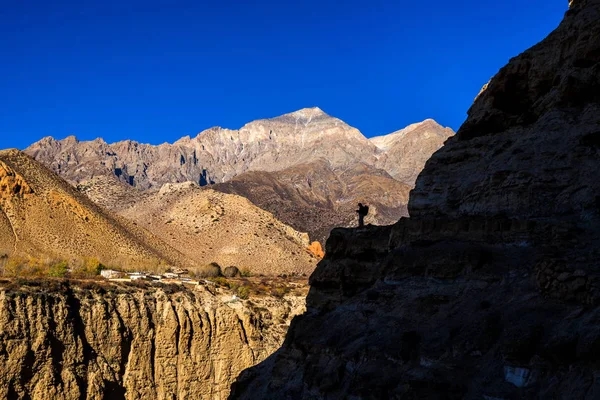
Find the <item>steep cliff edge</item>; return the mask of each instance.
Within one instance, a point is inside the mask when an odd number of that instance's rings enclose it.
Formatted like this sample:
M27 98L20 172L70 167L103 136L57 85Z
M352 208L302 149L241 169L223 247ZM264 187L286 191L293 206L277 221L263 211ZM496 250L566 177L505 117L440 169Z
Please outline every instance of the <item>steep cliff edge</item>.
M198 286L193 289L178 285L144 285L62 281L30 281L23 284L0 280L0 399L223 399L227 397L231 381L242 370L265 358L280 345L290 319L304 309L303 296L289 296L282 298L264 296L244 301L231 301L231 294L221 293L209 286Z
M395 226L334 230L327 244L326 257L312 274L306 313L293 321L282 348L262 363L242 373L232 388L232 399L357 399L408 398L447 399L598 398L600 394L600 365L596 356L600 347L600 270L598 266L600 212L596 172L600 161L600 0L572 1L560 27L545 40L513 60L483 90L471 108L467 122L426 165L408 202L411 219L401 219Z

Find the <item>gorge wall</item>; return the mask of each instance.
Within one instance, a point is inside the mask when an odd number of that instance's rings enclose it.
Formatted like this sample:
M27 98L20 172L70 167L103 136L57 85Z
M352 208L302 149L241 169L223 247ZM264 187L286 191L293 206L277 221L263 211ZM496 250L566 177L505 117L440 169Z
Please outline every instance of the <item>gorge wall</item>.
M427 163L412 192L409 204L410 219L403 219L393 226L334 230L327 243L326 256L311 277L306 313L293 321L282 348L264 362L242 373L232 388L232 399L355 399L408 398L447 399L598 398L600 394L600 365L595 355L600 348L600 270L597 263L600 240L600 182L594 177L600 162L600 0L571 1L563 22L548 38L511 61L486 86L476 100L463 127Z
M231 294L217 293L209 287L198 286L196 290L174 285L150 286L146 287L106 283L54 281L33 281L18 283L0 281L0 397L6 399L223 399L227 397L232 380L242 370L262 360L279 346L291 317L304 309L303 296L279 298L269 297L254 298L250 301L231 301Z

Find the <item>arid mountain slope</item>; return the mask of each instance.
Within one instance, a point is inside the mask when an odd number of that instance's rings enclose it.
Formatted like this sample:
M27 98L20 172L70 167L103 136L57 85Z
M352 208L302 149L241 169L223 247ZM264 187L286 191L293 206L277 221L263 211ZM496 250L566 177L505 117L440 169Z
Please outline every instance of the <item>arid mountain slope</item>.
M195 182L202 186L217 183L215 189L244 196L298 230L309 232L311 239L323 241L334 226L348 226L356 221L354 210L358 202L370 203L372 214L370 223L389 224L406 215L406 195L425 162L453 132L430 119L389 135L368 140L356 129L316 108L301 110L275 118L251 122L238 130L212 128L201 133L195 138L185 137L172 144L153 146L130 141L108 144L100 139L80 143L74 136L59 141L47 137L25 150L34 157L74 184L86 184L91 180L115 178L138 189L158 189L167 183ZM116 193L114 201L120 202Z
M275 275L282 274L310 274L314 269L318 260L308 249L310 242L307 234L299 232L275 218L272 214L259 208L243 197L201 188L193 182L164 185L160 191L139 191L127 185L102 178L96 178L78 187L94 201L151 232L188 257L201 264L216 262L225 267L232 265L249 270L255 274Z
M370 142L374 144L380 149L384 151L386 155L376 166L386 171L397 180L413 186L417 177L424 167L426 162L434 152L439 149L448 138L455 134L450 128L444 128L433 120L429 119L420 123L414 124L396 132L383 136L371 138Z
M366 399L397 398L458 399L597 399L600 393L597 354L600 338L600 270L597 263L600 246L600 216L596 172L600 165L600 0L573 0L560 26L545 40L514 59L496 75L477 98L463 127L427 162L409 202L410 216L393 226L334 230L327 244L326 256L312 275L306 313L294 320L281 349L261 364L243 373L234 387L231 399L326 399L343 398Z
M202 132L193 138L185 137L172 144L166 143L156 146L129 141L108 144L101 139L80 142L73 136L58 141L48 136L24 150L72 183L78 184L98 176L114 176L126 183L141 189L159 188L166 183L196 182L200 185L225 182L247 171L262 171L273 172L326 159L333 168L342 168L359 163L385 170L396 179L412 185L425 160L453 133L449 128L443 128L431 119L389 135L371 139L367 139L356 129L316 108L304 109L275 118L253 121L236 131L215 127Z
M202 132L194 138L185 137L172 144L166 143L156 146L129 141L107 144L102 139L86 142L80 142L72 136L60 141L47 137L29 147L26 152L45 164L71 182L78 183L99 175L116 176L124 182L142 189L159 188L164 184L191 181L201 185L226 181L246 171L277 171L297 164L325 158L338 167L361 160L372 165L377 161L380 151L357 130L338 119L329 116L317 108L301 110L275 118L251 122L238 130L212 128Z
M367 203L371 209L365 223L385 225L395 222L399 217L408 215L406 207L411 187L392 178L386 172L364 164L354 164L343 169L335 168L326 160L320 160L312 163L302 164L277 172L248 172L240 175L225 183L215 185L214 189L222 192L238 194L247 198L261 208L270 211L280 220L302 231L308 232L311 239L324 243L332 228L355 226L357 222L356 208L358 202Z
M191 264L186 257L148 232L135 226L127 221L112 216L97 206L62 179L24 153L17 150L2 150L0 154L0 229L3 251L10 256L22 256L47 257L61 259L88 257L96 257L106 263L126 266L155 264L178 265Z

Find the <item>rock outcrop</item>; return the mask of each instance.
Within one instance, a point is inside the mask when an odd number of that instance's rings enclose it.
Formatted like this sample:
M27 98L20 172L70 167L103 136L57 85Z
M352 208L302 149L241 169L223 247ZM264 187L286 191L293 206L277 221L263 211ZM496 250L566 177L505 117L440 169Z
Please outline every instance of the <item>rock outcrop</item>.
M31 281L22 285L1 281L0 289L0 397L6 399L208 399L226 399L231 381L241 370L263 359L280 345L290 319L304 308L302 296L270 297L253 298L249 301L230 301L232 295L212 294L209 286L192 289L176 285L142 287L122 284L49 281Z
M319 241L313 241L309 247L309 251L319 258L321 258L321 260L324 256L324 252L322 246Z
M600 344L600 271L597 263L600 241L600 211L598 196L600 186L594 172L600 167L600 0L572 1L563 22L549 37L512 61L493 78L476 100L463 127L427 163L408 202L411 219L403 219L393 226L334 230L327 243L326 256L312 275L306 313L294 320L282 348L264 362L242 373L233 387L231 399L379 399L384 398L483 399L563 398L594 399L600 395L599 368L596 355Z

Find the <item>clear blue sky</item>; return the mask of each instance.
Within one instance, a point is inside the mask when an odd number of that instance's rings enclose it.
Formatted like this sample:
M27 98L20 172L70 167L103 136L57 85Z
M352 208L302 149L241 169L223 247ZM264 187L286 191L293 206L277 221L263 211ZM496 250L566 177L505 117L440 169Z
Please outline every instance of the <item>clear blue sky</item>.
M472 0L386 1L374 0L320 1L142 0L0 0L0 148L14 147L23 148L47 135L62 138L74 133L80 140L101 137L110 142L129 138L155 144L195 134L214 125L237 129L253 119L271 117L314 105L360 129L367 136L383 135L428 117L457 130L466 117L466 112L482 85L513 57L542 39L558 25L567 8L568 0L513 0L491 1Z

